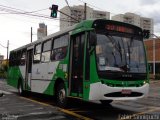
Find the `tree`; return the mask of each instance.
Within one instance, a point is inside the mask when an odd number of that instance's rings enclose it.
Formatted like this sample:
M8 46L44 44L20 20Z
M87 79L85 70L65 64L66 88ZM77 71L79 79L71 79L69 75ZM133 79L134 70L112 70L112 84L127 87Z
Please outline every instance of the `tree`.
M0 66L0 78L6 78L7 76L8 64L8 60L3 60L1 65Z

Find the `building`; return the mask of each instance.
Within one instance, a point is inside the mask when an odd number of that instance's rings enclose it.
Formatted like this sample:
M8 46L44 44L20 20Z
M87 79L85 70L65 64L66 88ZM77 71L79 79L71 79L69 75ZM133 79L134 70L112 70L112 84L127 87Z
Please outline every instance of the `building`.
M0 55L0 65L1 65L4 59L4 55Z
M60 30L61 30L69 26L71 26L75 24L76 23L77 23L76 19L77 20L80 21L84 19L84 6L80 5L78 6L74 6L69 8L68 6L63 7L60 11L72 17L69 17L61 13L60 14ZM110 19L110 13L105 11L101 11L95 10L94 9L87 6L86 9L87 13L86 11L86 19L95 19L99 18ZM74 19L72 19L73 17ZM74 20L75 18L76 20Z
M154 29L153 25L154 27L153 19L149 18L141 17L141 16L134 13L131 13L127 12L129 13L114 15L116 16L112 16L112 20L114 20L124 22L135 25L142 28L143 29L149 30L152 35L154 33Z
M0 72L2 68L2 64L4 59L4 55L0 55ZM0 77L1 77L1 76L0 75Z
M147 57L150 68L151 75L152 74L154 74L154 70L155 72L155 74L160 74L160 53L159 55L160 51L160 46L159 48L160 44L160 39L156 38L152 38L144 41L146 48L147 53ZM154 69L154 63L155 64L155 71ZM154 44L155 41L155 46ZM155 47L155 51L154 49Z
M46 36L47 36L47 26L43 23L39 23L39 28L37 30L37 40L41 39Z
M143 29L150 30L150 33L153 34L154 33L154 29L153 25L154 27L153 19L144 17L141 17L140 27Z

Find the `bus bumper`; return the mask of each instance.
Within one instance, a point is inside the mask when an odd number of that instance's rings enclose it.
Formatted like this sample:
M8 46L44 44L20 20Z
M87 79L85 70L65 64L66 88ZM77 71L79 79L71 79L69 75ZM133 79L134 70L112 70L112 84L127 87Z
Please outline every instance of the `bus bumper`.
M101 83L102 82L98 82L98 83L91 84L90 87L89 100L93 101L96 100L96 101L99 100L132 100L136 99L141 98L148 94L149 90L149 84L147 83L140 87L130 87L126 88L122 87L111 87ZM123 91L131 91L131 93L123 93Z

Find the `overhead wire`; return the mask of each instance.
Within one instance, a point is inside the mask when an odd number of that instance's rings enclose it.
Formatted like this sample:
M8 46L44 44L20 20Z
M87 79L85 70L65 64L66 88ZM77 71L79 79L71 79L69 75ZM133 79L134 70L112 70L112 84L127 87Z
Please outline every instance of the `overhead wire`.
M16 14L17 16L17 14L21 15L25 15L30 16L43 18L47 19L51 19L58 20L66 22L73 22L66 19L54 18L52 18L48 16L43 14L40 14L36 13L38 14L33 14L33 13L48 9L50 8L47 8L33 11L30 12L15 8L7 6L1 5L0 6L0 11L8 12L6 13L1 13L0 14L7 14L8 13L9 14Z
M6 47L0 43L0 47L1 46L4 48L8 48Z

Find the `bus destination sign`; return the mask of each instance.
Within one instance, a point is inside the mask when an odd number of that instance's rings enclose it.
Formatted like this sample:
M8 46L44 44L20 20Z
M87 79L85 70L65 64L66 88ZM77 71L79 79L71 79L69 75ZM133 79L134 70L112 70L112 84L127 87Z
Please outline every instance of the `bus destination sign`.
M115 31L120 32L129 33L133 34L134 33L133 29L123 26L111 24L106 24L105 27L105 29L111 31Z

